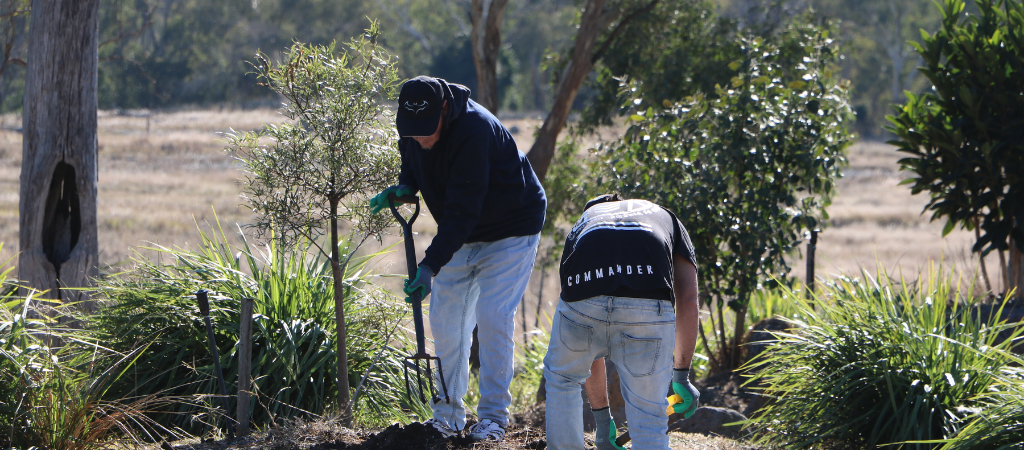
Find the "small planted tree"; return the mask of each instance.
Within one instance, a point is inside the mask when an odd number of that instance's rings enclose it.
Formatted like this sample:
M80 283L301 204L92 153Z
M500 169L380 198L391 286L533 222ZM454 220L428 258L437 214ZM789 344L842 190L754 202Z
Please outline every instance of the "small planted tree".
M262 130L229 134L228 150L237 154L247 173L244 197L257 215L253 228L259 233L280 240L286 245L304 237L331 261L338 340L338 404L346 424L352 423L343 300L349 286L343 276L348 262L362 243L381 232L387 224L386 215L372 216L366 204L366 194L379 192L397 177L400 163L396 146L397 136L389 120L392 114L386 102L396 96L398 79L394 58L378 45L379 25L373 21L364 35L349 42L343 52L337 52L334 44L323 46L296 43L283 56L283 62L274 63L263 53L257 54L253 67L261 82L285 99L281 112L293 122L281 125L269 125ZM354 228L357 244L345 249L347 256L340 255L339 234L344 223ZM327 244L318 244L325 233L330 235Z
M732 370L742 364L740 342L745 333L748 302L756 289L777 279L785 279L789 268L785 259L801 240L801 231L819 227L845 162L845 150L852 137L845 129L851 115L845 83L839 83L831 69L837 47L825 31L811 25L794 25L773 44L760 38L742 40L743 57L731 63L730 68L738 73L727 87L718 86L714 96L698 94L678 103L665 102L664 109L639 111L630 117L631 124L623 138L599 152L594 191L617 191L628 197L649 199L674 211L688 230L697 254L701 299L713 306L712 326L718 352L710 358L713 372ZM629 84L633 104L642 105L643 87ZM725 307L736 313L730 331L726 327ZM702 327L700 335L706 347L712 349Z
M920 70L932 83L934 90L919 96L907 92L907 102L896 107L896 115L887 117L893 125L887 128L897 136L891 143L909 156L900 160L900 167L913 175L904 182L911 184L912 194L927 192L932 198L925 208L932 211L932 220L946 219L944 234L958 227L977 231L973 250L983 256L994 250L1000 253L1006 292L1016 288L1018 297L1024 285L1024 3L1020 0L976 0L979 15L966 15L964 0L944 0L942 7L943 19L941 28L932 35L922 31L922 42L913 44L925 62ZM1009 262L1004 262L1006 249L1010 252Z

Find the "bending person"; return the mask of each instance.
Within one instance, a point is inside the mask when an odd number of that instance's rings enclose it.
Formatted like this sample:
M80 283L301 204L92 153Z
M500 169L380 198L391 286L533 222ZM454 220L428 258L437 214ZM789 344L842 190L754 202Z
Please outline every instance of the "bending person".
M619 369L620 384L634 449L668 449L666 388L671 381L673 390L684 400L675 409L688 417L697 406L699 394L689 381L689 370L696 342L698 321L697 274L693 249L686 230L673 213L653 203L643 200L620 200L616 195L603 195L588 202L582 216L567 236L560 267L562 291L552 327L550 344L544 362L547 387L546 422L548 447L554 450L584 450L581 386L591 375L591 367L598 358L609 358Z

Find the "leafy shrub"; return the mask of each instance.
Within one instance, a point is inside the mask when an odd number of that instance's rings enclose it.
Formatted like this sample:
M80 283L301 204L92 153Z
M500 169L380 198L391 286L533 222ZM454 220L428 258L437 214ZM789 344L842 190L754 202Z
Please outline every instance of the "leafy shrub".
M275 419L329 413L336 387L334 303L330 262L312 252L305 252L301 246L283 252L268 244L261 250L254 249L240 232L241 246L233 249L220 226L212 235L200 232L201 242L196 250L151 248L174 259L172 264L160 264L136 256L134 269L102 281L98 296L105 301L98 314L87 318L92 328L106 337L112 349L130 348L142 342L152 343L151 350L143 354L112 392L114 396L157 394L198 398L218 406L209 395L218 392L204 323L193 294L201 288L211 291L211 316L229 396L233 397L238 366L239 300L246 297L255 299L252 365L253 386L252 419L257 424L271 424ZM401 368L406 338L399 326L404 311L387 293L370 284L366 264L373 255L353 260L345 274L345 307L351 311L346 320L351 330L348 353L352 387L361 382L357 418L370 425L409 420L402 407L422 411L423 406L406 403ZM197 432L209 418L191 406L183 405L158 416L160 422Z
M710 338L701 327L701 341L716 351L708 354L713 372L731 371L742 363L740 342L745 331L748 307L756 290L787 278L787 257L796 251L802 231L820 226L846 161L845 150L853 137L845 130L851 116L847 83L838 78L833 65L837 55L837 43L829 37L829 28L816 26L806 17L772 39L752 38L735 42L743 54L728 65L736 74L728 85L715 86L715 92L699 92L678 102L667 102L632 113L623 137L595 152L589 180L555 183L585 193L576 199L604 191L653 201L675 212L688 230L697 255L702 302L712 306ZM624 82L622 88L631 105L649 105L648 87L634 82ZM578 212L564 207L562 202L551 202L555 211ZM553 171L554 176L573 176L573 170ZM727 324L727 310L735 312Z
M919 96L908 93L906 104L896 106L888 128L897 138L890 142L906 155L898 164L911 175L906 181L913 194L928 193L930 197L925 209L932 211L932 220L945 219L944 235L958 226L971 230L978 229L978 237L972 249L983 256L992 250L1024 252L1024 209L1020 200L1024 193L1024 146L1020 125L1024 119L1024 23L1024 0L974 0L977 13L967 15L965 0L943 0L935 3L942 11L942 27L930 34L922 30L920 43L912 43L923 63L919 70L932 84L932 90ZM1014 272L1011 255L1010 284L1024 290L1024 278Z
M893 445L909 441L926 441L947 438L964 426L968 409L983 406L980 396L988 393L998 383L1020 383L1019 372L1008 370L1015 358L1007 351L1012 341L997 342L997 335L1010 326L984 321L969 307L980 298L969 289L953 285L952 276L942 277L934 271L916 282L886 279L861 281L841 278L822 287L816 312L798 297L805 320L793 320L799 330L791 334L778 334L779 342L754 366L760 372L753 378L764 383L766 394L775 398L752 423L764 440L790 448L809 448L828 443L864 448ZM905 444L910 448L932 448L934 443Z

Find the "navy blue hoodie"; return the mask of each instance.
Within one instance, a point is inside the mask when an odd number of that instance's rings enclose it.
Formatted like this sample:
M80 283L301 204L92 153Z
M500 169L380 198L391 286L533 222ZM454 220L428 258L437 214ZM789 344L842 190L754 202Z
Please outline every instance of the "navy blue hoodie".
M511 135L489 111L469 98L469 88L439 80L449 107L445 126L437 143L429 150L424 149L412 138L401 138L399 145L402 161L399 183L418 190L438 225L438 230L420 264L428 266L436 275L464 243L491 242L510 237L538 234L544 222L547 197L525 155L519 151Z

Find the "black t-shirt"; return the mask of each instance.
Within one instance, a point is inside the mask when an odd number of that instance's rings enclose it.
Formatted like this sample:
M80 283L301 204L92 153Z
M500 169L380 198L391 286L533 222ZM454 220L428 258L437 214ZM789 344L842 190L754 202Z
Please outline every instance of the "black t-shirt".
M643 200L624 200L597 204L588 209L576 223L566 239L560 267L562 301L573 302L601 295L646 298L673 301L673 255L678 254L696 265L693 248L688 233L673 213L653 203Z

